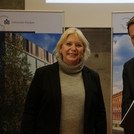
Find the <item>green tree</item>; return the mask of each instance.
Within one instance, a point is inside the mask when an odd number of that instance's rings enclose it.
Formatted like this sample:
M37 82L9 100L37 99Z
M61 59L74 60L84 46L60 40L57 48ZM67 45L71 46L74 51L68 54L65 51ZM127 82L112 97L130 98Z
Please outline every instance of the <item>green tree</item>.
M2 62L1 67L4 68L3 71L4 76L3 81L0 97L0 133L5 134L15 134L19 133L21 122L22 115L25 101L26 96L29 88L29 84L32 78L32 74L30 71L30 65L27 61L27 57L25 53L23 52L23 48L26 42L19 34L5 33L4 48L4 55L2 55Z

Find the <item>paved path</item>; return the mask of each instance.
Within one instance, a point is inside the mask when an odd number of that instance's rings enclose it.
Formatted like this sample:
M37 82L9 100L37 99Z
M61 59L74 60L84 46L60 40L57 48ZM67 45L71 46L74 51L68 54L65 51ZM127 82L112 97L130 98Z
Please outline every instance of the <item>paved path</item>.
M112 134L124 134L124 132L119 130L112 130Z
M112 132L112 134L124 134L123 128L119 127L113 127Z

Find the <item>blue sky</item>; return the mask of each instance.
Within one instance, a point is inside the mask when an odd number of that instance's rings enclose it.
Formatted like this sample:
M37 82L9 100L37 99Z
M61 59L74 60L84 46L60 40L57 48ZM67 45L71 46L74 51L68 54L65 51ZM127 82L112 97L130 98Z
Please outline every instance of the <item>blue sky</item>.
M113 94L114 94L122 90L122 76L123 64L127 61L133 57L134 57L134 48L131 42L131 40L128 34L114 34L113 37Z
M33 33L20 33L24 38L29 40L35 44L48 51L53 54L53 50L55 49L56 45L59 40L61 36L61 34L46 34L42 33L44 34L37 33L39 34Z

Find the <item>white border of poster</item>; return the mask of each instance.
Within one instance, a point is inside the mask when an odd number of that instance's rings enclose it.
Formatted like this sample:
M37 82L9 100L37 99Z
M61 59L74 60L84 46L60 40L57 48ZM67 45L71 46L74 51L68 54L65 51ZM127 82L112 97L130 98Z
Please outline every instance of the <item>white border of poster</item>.
M127 22L131 19L130 18L134 16L134 11L130 12L113 12L112 15L112 25L113 31L112 35L113 39L112 45L113 55L113 95L112 93L113 98L117 95L122 94L123 87L122 76L123 67L124 63L133 57L134 57L134 48L131 42L131 40L128 34L127 26ZM113 118L113 124L117 124L113 128L119 131L123 131L123 129L121 129L119 125L121 120L121 115L118 119L114 117ZM116 106L116 111L121 114L121 105L117 106L119 107ZM113 103L113 109L112 113L116 114L115 113L115 107ZM114 98L112 102L114 103Z
M64 25L64 21L63 20L64 16L64 12L62 11L26 11L14 10L16 11L11 10L5 11L7 10L0 10L0 31L26 31L34 31L36 33L62 33Z

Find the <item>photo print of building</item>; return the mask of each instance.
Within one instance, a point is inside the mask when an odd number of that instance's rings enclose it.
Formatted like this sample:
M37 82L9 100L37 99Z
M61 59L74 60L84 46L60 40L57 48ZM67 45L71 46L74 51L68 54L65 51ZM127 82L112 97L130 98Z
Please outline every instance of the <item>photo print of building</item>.
M118 130L120 133L121 134L123 133L123 128L120 127L121 117L121 113L122 109L121 108L122 102L122 98L123 84L122 77L123 67L124 63L133 57L134 57L134 48L132 44L131 40L128 34L127 27L127 23L134 14L133 12L116 12L112 14L113 24L113 61L113 87L112 104L112 109L113 131L116 130Z
M29 40L24 38L20 33L12 32L0 32L0 82L1 80L0 87L0 107L3 107L0 111L0 133L7 134L18 133L20 128L22 114L25 100L29 87L30 84L36 69L42 66L44 66L56 62L56 59L54 54L49 52L50 51L54 51L52 50L47 51L47 50L42 48L37 44L34 43ZM60 36L59 34L57 39L57 33L55 36L54 34L49 36L49 38L56 36L57 40L55 40L55 47Z

